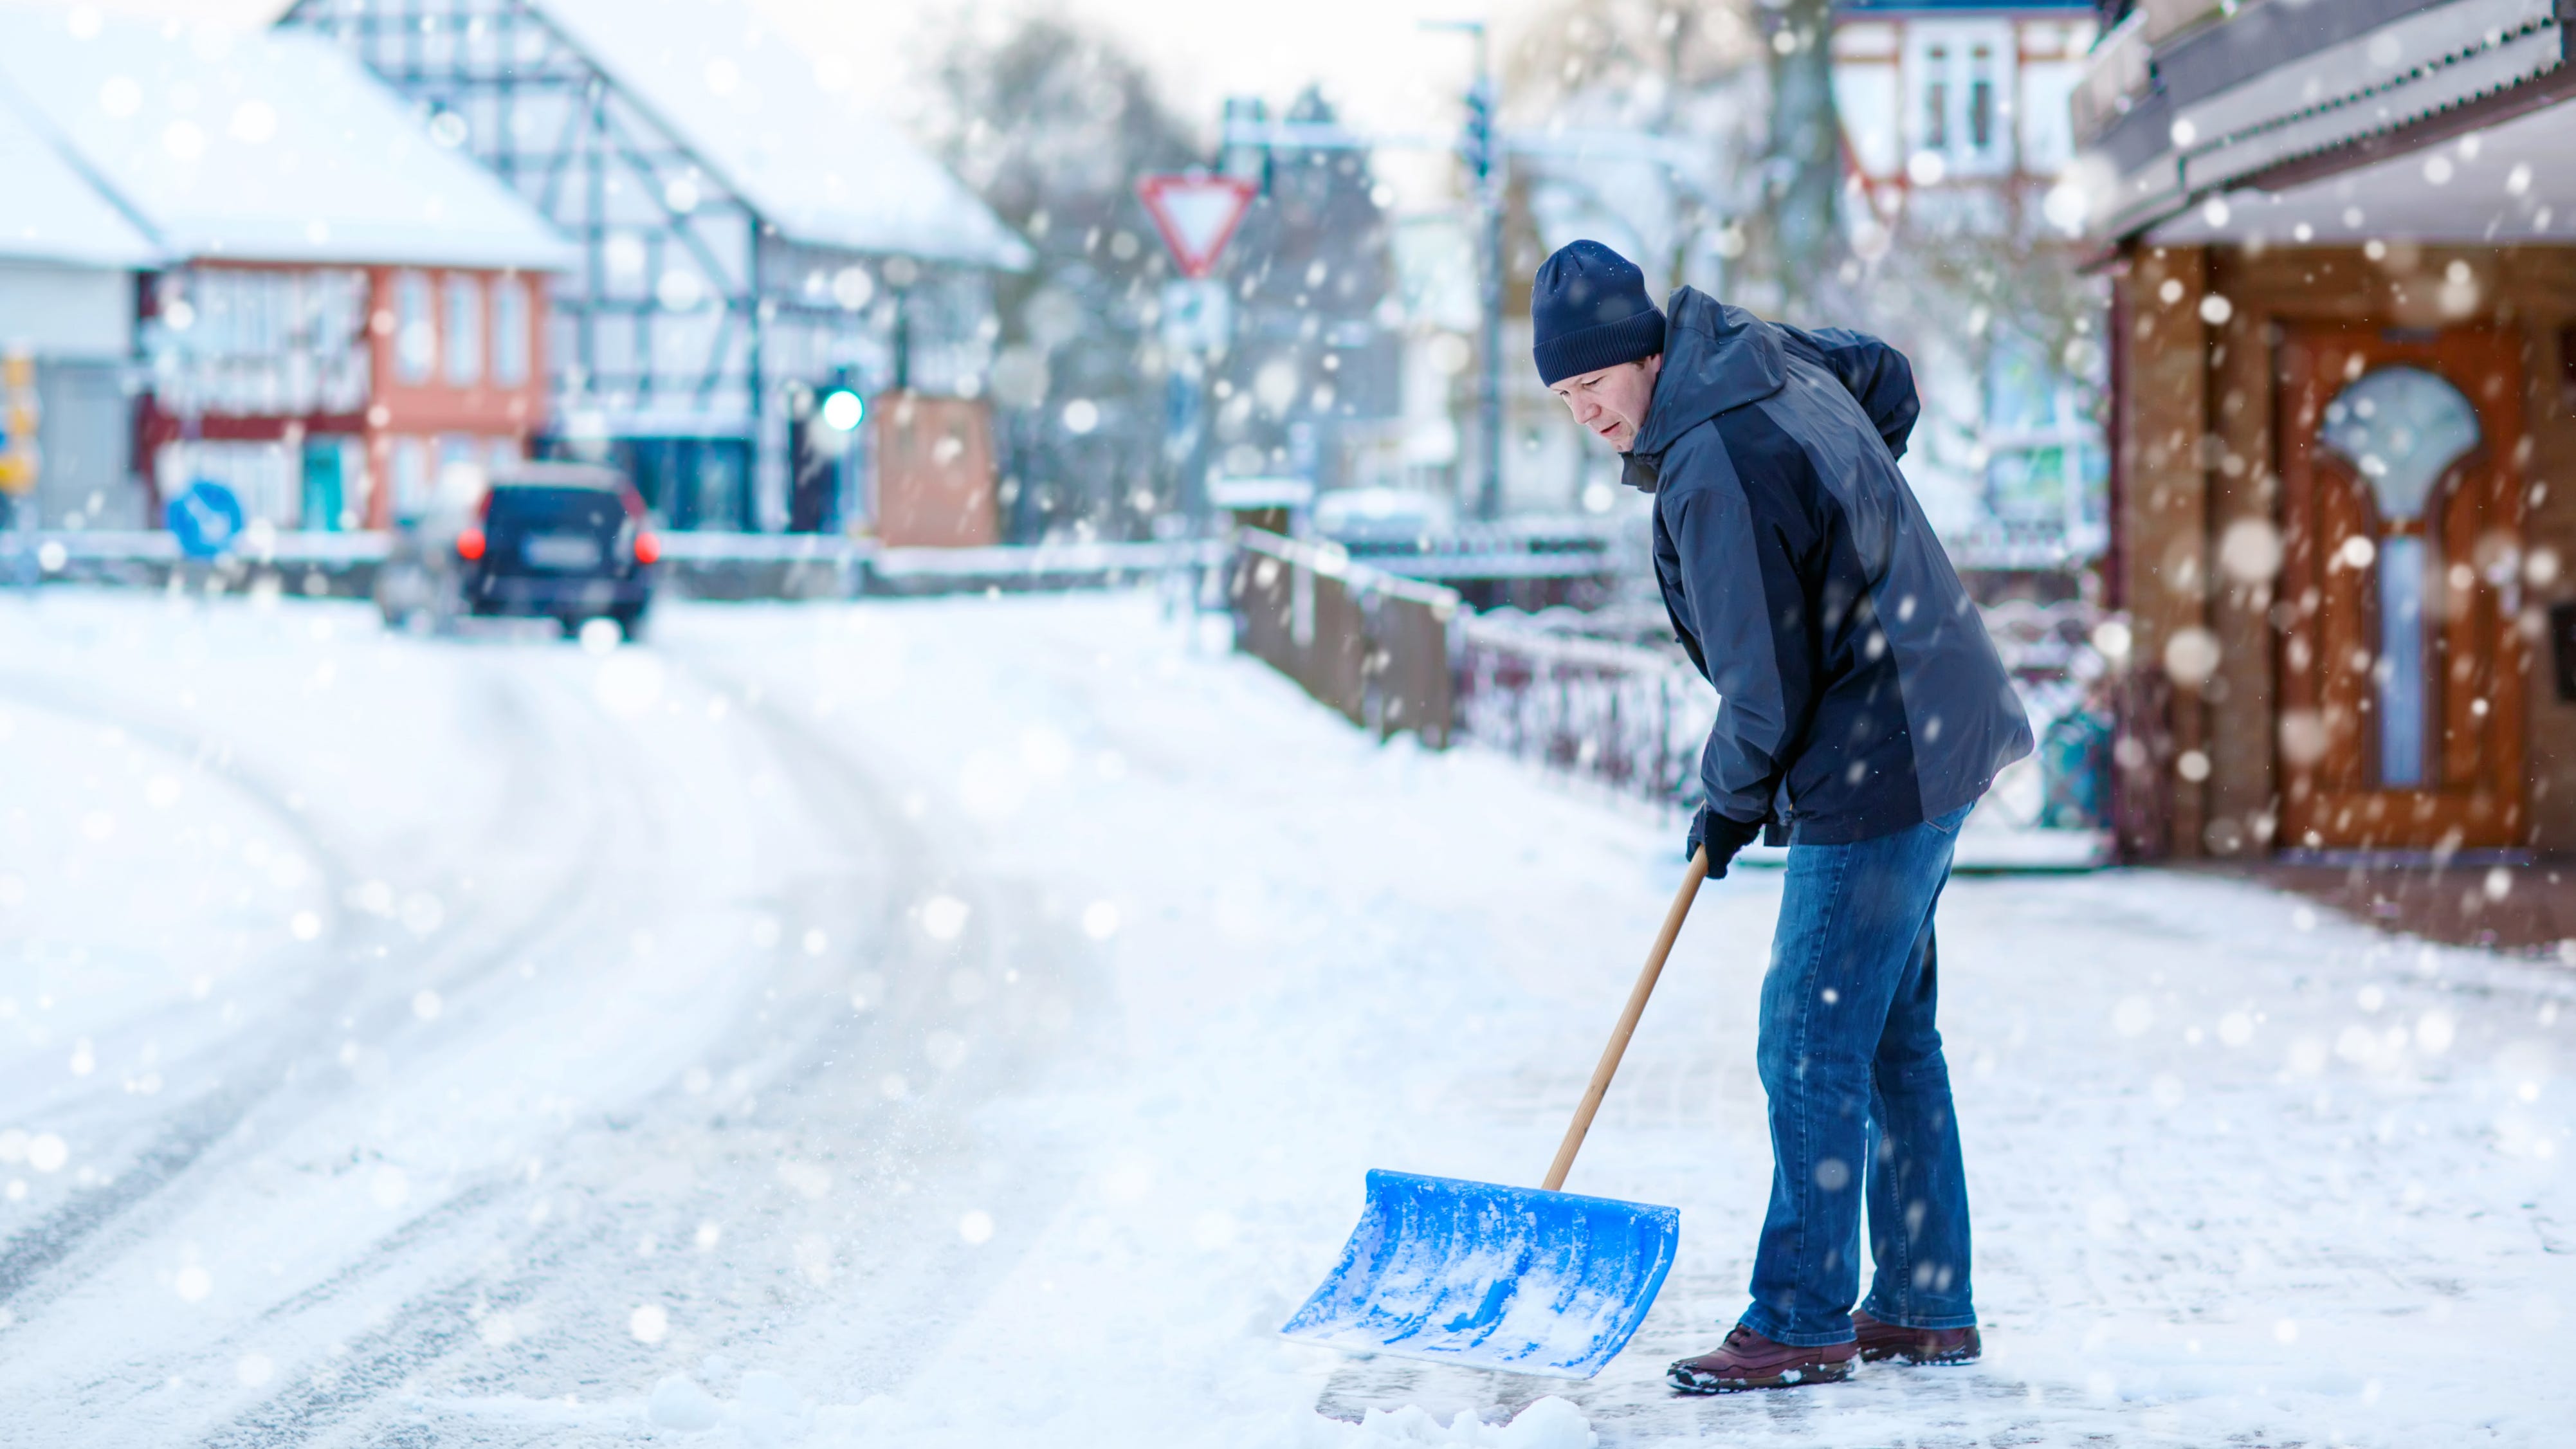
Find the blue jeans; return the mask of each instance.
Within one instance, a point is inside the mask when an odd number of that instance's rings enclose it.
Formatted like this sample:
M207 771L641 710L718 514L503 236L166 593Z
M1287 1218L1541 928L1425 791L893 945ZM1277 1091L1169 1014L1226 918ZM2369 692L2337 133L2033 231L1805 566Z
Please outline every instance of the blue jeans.
M1742 1323L1784 1345L1823 1346L1852 1339L1864 1197L1876 1273L1863 1309L1883 1322L1928 1329L1972 1326L1968 1208L1947 1071L1936 1026L1935 906L1948 877L1964 808L1934 821L1845 845L1792 845L1772 959L1761 997L1758 1066L1768 1097L1776 1169Z

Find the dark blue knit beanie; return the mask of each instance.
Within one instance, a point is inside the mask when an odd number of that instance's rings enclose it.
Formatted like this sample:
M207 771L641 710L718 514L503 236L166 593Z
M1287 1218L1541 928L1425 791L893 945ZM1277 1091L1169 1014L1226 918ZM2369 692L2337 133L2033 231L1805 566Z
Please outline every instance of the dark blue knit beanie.
M1654 356L1663 350L1666 318L1647 296L1641 269L1608 247L1594 241L1578 239L1549 256L1535 275L1532 297L1535 360L1543 384Z

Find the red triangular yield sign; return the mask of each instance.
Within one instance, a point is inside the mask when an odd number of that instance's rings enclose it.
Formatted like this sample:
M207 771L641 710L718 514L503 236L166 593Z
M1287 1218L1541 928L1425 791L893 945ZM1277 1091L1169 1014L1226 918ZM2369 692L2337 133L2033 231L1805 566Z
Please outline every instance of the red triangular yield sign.
M1206 278L1257 194L1256 182L1224 176L1159 174L1140 178L1136 191L1184 276L1193 279Z

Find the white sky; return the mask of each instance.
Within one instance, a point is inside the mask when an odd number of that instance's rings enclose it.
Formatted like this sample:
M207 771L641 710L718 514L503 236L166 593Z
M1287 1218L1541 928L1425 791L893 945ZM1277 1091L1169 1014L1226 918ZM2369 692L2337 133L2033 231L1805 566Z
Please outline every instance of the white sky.
M1422 31L1424 20L1486 19L1506 27L1536 7L1536 0L1195 0L1009 0L977 7L992 16L1050 10L1095 23L1119 36L1158 73L1167 99L1182 115L1211 127L1224 96L1254 93L1281 104L1309 81L1320 81L1352 123L1387 131L1446 134L1458 124L1457 98L1469 75L1471 42L1466 36ZM889 93L888 113L905 109L894 93L908 83L908 62L921 51L925 31L951 23L966 7L915 0L750 0L783 28L821 51L839 51L870 88ZM278 14L286 0L89 0L101 10L258 24Z
M1155 72L1167 104L1212 141L1224 98L1257 94L1279 110L1309 83L1319 83L1349 125L1377 132L1446 139L1461 125L1460 99L1472 74L1473 40L1467 35L1424 30L1425 21L1483 20L1504 30L1536 7L1536 0L1058 0L1008 0L979 7L990 16L1053 11L1110 31ZM952 23L962 7L906 5L883 0L752 0L785 28L850 59L862 77L894 94L909 83L906 61L921 50L926 33ZM1457 175L1447 152L1379 152L1374 169L1412 205L1437 204L1449 194Z

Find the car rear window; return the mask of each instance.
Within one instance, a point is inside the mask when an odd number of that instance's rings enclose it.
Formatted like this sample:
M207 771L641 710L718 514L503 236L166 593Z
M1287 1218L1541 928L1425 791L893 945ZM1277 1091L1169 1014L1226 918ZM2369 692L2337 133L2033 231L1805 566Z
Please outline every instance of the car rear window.
M504 530L539 530L558 529L613 530L623 523L626 512L618 495L603 489L543 486L496 486L492 491L488 527Z

